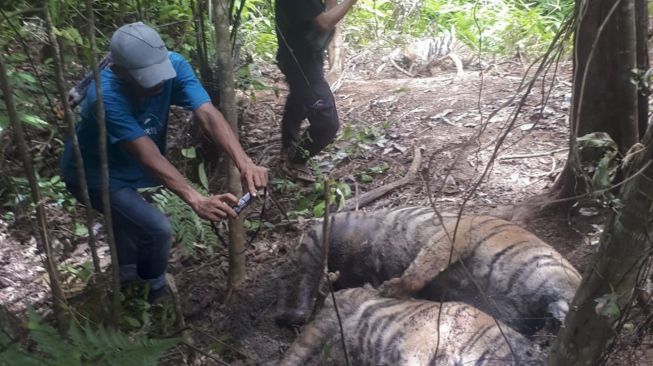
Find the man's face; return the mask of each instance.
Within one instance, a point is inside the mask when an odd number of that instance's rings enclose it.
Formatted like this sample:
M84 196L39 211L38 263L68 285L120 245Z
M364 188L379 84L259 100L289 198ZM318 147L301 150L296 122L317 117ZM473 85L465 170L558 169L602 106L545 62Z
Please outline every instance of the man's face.
M164 82L163 81L156 85L150 88L145 88L140 85L136 80L128 71L123 68L119 66L113 65L111 70L122 79L126 81L130 86L131 90L137 95L143 97L154 96L162 93L163 89Z

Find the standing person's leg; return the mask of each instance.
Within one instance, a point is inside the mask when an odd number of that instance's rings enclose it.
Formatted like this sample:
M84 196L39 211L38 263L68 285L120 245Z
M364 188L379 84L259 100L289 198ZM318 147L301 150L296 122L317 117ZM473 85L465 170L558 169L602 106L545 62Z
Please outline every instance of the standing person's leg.
M286 76L291 92L289 103L292 99L293 110L298 111L295 120L297 124L292 131L292 139L282 137L285 145L289 140L288 152L288 163L284 170L296 179L312 182L316 180L307 164L310 157L317 155L327 145L333 141L339 126L338 118L335 108L335 102L329 86L324 78L321 60L317 56L313 59L306 60L300 63L296 60L288 60L280 63L280 67ZM310 126L299 138L299 126L304 118L308 118ZM283 114L285 119L287 114ZM287 136L291 136L290 131Z
M312 89L317 101L308 109L308 118L310 125L304 134L302 148L308 152L308 157L314 156L321 152L324 148L334 140L339 128L339 120L333 95L328 84L321 73L319 78L313 78ZM299 162L303 160L299 157L297 157Z
M300 76L301 70L294 60L289 56L280 56L278 62L278 66L286 78L289 90L281 123L282 153L286 156L282 156L282 160L287 160L289 155L294 155L294 149L301 137L301 123L307 116L307 111L304 105L303 95L309 91L303 78Z
M296 97L297 93L293 91L291 86L285 106L281 126L282 150L286 154L293 149L298 140L301 138L301 132L300 130L302 121L306 118L306 112L300 98ZM282 157L286 159L287 155Z
M309 158L314 156L321 152L326 146L334 140L339 127L339 121L336 109L334 97L328 84L324 77L323 70L323 62L317 57L312 61L302 64L303 71L307 81L303 82L310 87L304 94L304 106L307 112L307 117L310 124L309 128L305 131L300 142L298 150L304 151L304 155L298 154L294 156L292 161L299 164L307 162Z

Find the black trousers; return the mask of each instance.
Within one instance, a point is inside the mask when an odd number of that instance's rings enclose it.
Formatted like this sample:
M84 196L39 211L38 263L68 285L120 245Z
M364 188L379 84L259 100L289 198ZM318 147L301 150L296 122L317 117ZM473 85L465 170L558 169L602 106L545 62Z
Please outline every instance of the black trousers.
M289 88L289 94L286 102L281 126L282 146L287 149L290 161L294 163L304 163L311 157L316 155L334 140L339 127L339 121L332 92L324 77L323 70L323 60L318 54L311 57L303 57L297 61L289 54L280 53L277 57L279 68L286 77ZM300 128L303 119L308 119L310 125L302 135Z

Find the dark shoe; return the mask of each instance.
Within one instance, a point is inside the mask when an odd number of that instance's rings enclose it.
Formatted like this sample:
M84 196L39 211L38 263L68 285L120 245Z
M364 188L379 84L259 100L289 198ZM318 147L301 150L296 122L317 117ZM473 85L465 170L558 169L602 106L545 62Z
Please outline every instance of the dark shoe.
M286 161L283 165L284 172L294 179L302 181L308 183L313 183L317 180L306 163L293 163Z
M152 307L155 312L160 312L163 317L169 318L168 315L172 315L174 320L174 326L177 331L185 328L185 321L183 315L180 296L175 283L174 278L170 273L165 274L166 286L156 290L151 290L148 297L148 301L152 304Z
M151 304L162 302L166 300L166 298L170 297L170 294L168 290L167 286L163 286L162 288L154 290L150 290L148 296L147 301Z

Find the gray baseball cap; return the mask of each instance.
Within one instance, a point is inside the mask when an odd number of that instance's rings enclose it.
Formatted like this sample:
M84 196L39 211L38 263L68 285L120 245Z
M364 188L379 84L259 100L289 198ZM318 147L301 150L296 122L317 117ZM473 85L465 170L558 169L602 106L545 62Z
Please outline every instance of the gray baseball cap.
M168 58L168 51L160 36L155 30L140 22L125 25L117 29L111 38L110 47L113 63L126 69L139 85L145 88L152 88L163 81L176 77L176 72Z

